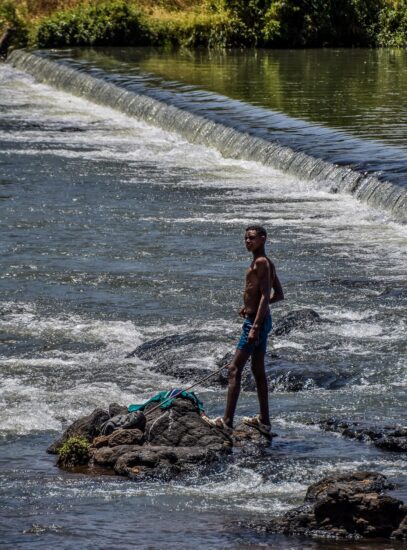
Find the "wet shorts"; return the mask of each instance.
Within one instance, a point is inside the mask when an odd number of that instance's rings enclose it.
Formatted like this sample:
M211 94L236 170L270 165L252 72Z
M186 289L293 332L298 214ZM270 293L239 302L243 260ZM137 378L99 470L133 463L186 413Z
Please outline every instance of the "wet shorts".
M266 352L267 344L267 339L270 332L272 328L272 320L271 315L267 315L267 316L264 320L259 333L259 338L257 342L248 345L248 336L251 329L253 325L253 319L245 319L242 328L242 333L239 341L237 345L237 349L249 351L252 354L255 350L260 351L264 353Z

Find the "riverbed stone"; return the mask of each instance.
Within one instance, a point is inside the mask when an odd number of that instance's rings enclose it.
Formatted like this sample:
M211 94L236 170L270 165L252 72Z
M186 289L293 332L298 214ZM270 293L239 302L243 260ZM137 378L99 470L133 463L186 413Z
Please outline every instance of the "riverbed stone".
M134 445L119 445L114 447L103 447L94 449L90 451L91 461L93 463L102 466L109 466L113 467L121 455L130 452L134 450Z
M287 314L274 324L273 333L276 336L286 335L295 330L307 328L315 324L318 324L322 322L320 315L312 309L304 309L300 310L295 310Z
M347 438L370 443L383 450L394 452L407 452L407 427L392 425L375 424L364 421L354 421L333 417L327 419L323 419L318 422L319 427L325 431L338 433Z
M112 418L119 415L123 415L127 414L127 407L119 404L115 402L116 403L109 404L108 411L110 418Z
M101 426L110 418L108 412L100 408L97 408L90 414L75 421L68 427L60 438L59 438L48 447L47 452L51 454L57 454L64 443L72 436L84 438L90 442L97 436L100 435Z
M334 368L323 365L311 365L307 363L295 363L284 359L272 352L266 354L265 361L265 368L269 391L274 392L295 392L302 391L318 387L331 390L338 389L351 382L354 375L345 368ZM218 363L219 367L225 366L215 378L215 383L221 386L226 387L228 383L228 370L227 366L233 358L234 353L228 353ZM247 366L242 373L241 386L244 391L256 391L256 386L254 378L251 371L251 363L249 358Z
M145 438L144 434L141 430L137 429L120 429L115 431L109 436L108 441L108 446L113 447L120 445L135 445L140 446L145 442Z
M216 341L216 336L210 334L191 331L184 334L176 334L150 340L140 345L133 351L126 356L130 358L136 356L141 359L151 361L154 365L154 371L166 376L175 378L181 382L189 383L198 381L214 371L193 366L180 364L178 348L190 345L195 345L201 342ZM327 389L335 389L344 385L350 378L349 371L329 368L323 365L295 364L269 353L266 357L266 366L270 391L298 391L312 387L323 387ZM273 333L275 337L286 335L297 329L303 329L322 322L320 315L312 309L294 310L276 321ZM226 367L221 372L201 384L208 387L227 385L228 372L226 366L233 358L234 351L225 355L218 363L218 367ZM255 391L255 383L249 368L243 371L242 388L247 391Z
M216 450L197 447L178 447L156 446L148 446L121 455L117 461L114 468L117 474L127 476L133 479L141 479L147 477L172 477L190 471L198 466L206 465L215 461L218 457Z
M280 517L276 517L250 526L261 530L289 535L344 539L379 538L398 538L402 539L405 535L405 527L407 508L400 500L385 494L384 490L392 487L384 475L374 472L354 472L346 474L340 474L322 479L309 487L303 505L292 510Z

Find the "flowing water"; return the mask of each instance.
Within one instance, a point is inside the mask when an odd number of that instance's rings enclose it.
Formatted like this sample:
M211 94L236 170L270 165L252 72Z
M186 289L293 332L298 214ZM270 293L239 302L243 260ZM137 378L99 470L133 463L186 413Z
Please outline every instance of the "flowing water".
M383 210L375 209L345 193L332 194L325 184L251 160L223 156L218 148L188 141L182 134L168 131L152 118L152 124L119 111L37 82L32 76L6 65L0 66L0 134L1 314L0 475L2 540L5 548L80 548L192 546L230 548L399 548L401 544L348 545L253 534L235 522L280 513L301 502L308 485L328 473L361 470L379 470L399 485L394 494L407 501L406 457L320 431L308 421L332 415L392 424L405 422L406 228ZM274 353L284 362L315 365L351 375L351 382L336 391L312 387L297 393L273 392L270 404L276 438L261 460L242 457L208 474L170 483L137 483L108 476L89 477L61 472L45 449L68 422L110 402L135 403L180 382L155 374L153 362L124 358L135 346L161 336L194 332L201 336L199 343L176 348L180 369L197 364L205 375L234 346L240 330L239 309L244 271L250 260L243 247L243 228L256 220L269 228L269 248L286 291L286 301L272 309L275 321L292 310L313 307L321 316L324 323L271 340ZM197 390L210 416L222 413L225 397L224 390L202 388ZM238 415L256 413L256 396L246 391L239 400ZM389 142L390 146L405 147L405 142ZM102 74L85 66L95 76Z

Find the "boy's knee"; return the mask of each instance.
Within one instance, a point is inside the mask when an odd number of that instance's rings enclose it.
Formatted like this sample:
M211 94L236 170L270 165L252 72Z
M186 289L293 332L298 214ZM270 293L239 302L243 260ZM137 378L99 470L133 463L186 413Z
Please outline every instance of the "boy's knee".
M228 375L229 381L238 380L240 380L241 376L241 371L236 364L232 362L228 367Z

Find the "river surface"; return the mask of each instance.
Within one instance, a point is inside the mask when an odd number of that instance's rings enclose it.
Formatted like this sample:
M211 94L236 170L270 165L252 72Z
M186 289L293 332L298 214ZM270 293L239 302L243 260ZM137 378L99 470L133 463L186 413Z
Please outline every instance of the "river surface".
M399 485L394 494L407 501L406 455L382 452L371 445L346 440L310 425L308 421L333 415L389 423L406 423L405 408L406 371L405 366L406 257L407 229L348 195L330 194L319 186L254 162L223 158L215 149L191 144L178 136L106 108L35 82L33 78L6 65L0 65L0 127L1 321L0 452L1 531L4 548L158 548L162 547L335 549L402 548L402 544L339 544L254 534L235 522L282 513L301 502L309 484L330 473L357 470L379 470ZM238 315L244 271L250 260L243 246L244 227L258 221L269 229L269 249L285 289L286 301L272 309L275 321L294 309L312 308L320 314L324 323L271 340L273 351L282 361L311 364L351 375L351 382L336 391L312 387L299 393L273 392L270 400L273 428L279 435L261 461L240 460L206 476L168 483L136 483L108 476L89 477L61 472L45 450L67 423L113 401L125 404L143 401L157 391L178 385L176 380L154 374L154 363L124 356L138 345L158 337L195 331L203 336L199 344L177 348L180 369L192 364L200 366L204 375L236 344L240 325ZM222 414L225 394L222 390L202 388L197 391L210 415ZM238 403L238 416L256 413L256 394L245 392ZM378 133L377 138L403 149L406 143Z
M165 52L151 48L78 48L74 49L44 51L45 56L133 91L141 93L255 136L281 143L293 149L336 164L348 166L402 186L407 186L407 52L400 50L318 50L270 50L217 52L199 51Z

